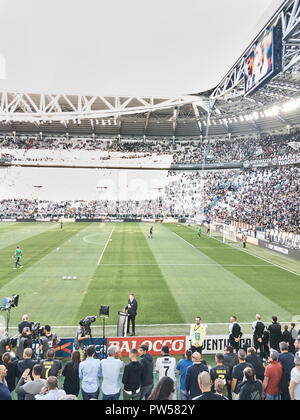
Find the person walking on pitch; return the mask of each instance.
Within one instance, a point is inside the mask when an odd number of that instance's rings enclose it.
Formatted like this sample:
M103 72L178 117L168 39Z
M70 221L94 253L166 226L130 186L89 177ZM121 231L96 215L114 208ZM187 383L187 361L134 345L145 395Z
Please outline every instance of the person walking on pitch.
M22 256L23 256L22 252L19 246L18 245L15 251L15 254L11 257L14 258L15 258L15 265L14 269L21 268L24 266L22 265L21 265L20 261Z
M202 230L202 229L200 226L198 230L198 234L199 240L201 238Z

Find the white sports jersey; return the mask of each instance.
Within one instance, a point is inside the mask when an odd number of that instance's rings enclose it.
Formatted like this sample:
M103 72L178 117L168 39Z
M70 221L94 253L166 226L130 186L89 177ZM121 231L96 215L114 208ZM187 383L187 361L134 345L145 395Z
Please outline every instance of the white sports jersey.
M162 377L167 376L176 381L176 365L177 365L175 357L165 356L164 357L158 358L156 362L156 371L159 372L159 381Z

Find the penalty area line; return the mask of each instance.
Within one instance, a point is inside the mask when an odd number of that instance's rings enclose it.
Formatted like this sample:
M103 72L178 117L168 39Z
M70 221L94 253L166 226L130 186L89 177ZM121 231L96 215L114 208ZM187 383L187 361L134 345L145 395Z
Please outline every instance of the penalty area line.
M112 235L114 231L115 227L114 226L108 238L101 254L98 261L97 266L100 266L102 259L108 245Z

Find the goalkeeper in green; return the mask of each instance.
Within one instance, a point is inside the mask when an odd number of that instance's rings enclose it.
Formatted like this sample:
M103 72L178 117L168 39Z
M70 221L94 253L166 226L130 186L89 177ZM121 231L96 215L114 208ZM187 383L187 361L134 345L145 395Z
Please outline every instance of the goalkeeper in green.
M23 267L20 262L21 258L23 255L21 250L19 246L16 247L18 248L16 248L14 256L11 258L15 257L15 265L14 269L21 268Z

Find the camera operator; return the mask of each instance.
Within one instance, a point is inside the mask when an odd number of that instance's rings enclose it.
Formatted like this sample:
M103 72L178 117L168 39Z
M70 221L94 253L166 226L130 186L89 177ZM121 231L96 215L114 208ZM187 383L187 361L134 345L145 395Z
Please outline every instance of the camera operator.
M51 332L51 326L47 325L44 326L43 332L40 338L40 344L39 348L42 353L42 357L45 359L47 355L48 350L52 349L61 341L57 336L57 335Z
M0 328L0 361L3 355L3 354L7 352L8 341L8 337L4 329L2 328Z
M16 355L19 360L22 360L24 351L27 348L32 348L32 336L31 331L29 327L25 327L22 332L22 333L18 338L17 346L17 350Z
M85 340L89 339L90 338L89 331L86 327L86 325L85 320L80 320L76 333L74 340L74 350L78 350L80 353L81 362L84 358L84 352Z

